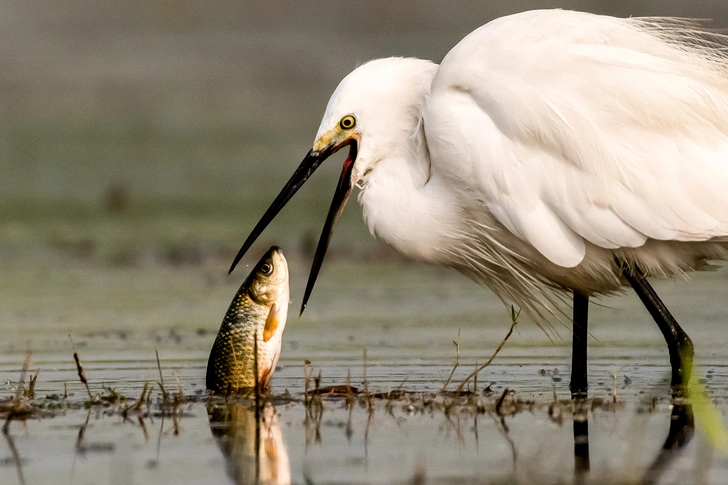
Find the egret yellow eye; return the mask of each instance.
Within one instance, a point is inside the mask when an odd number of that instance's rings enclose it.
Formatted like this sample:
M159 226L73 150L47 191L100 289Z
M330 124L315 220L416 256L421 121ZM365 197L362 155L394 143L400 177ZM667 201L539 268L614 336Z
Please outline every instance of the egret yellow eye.
M268 263L264 263L261 267L260 272L261 270L261 273L267 276L271 274L272 274L273 268L273 266L272 265Z
M341 119L339 124L341 129L346 130L352 129L355 125L356 124L356 120L354 116L352 115L349 115L345 116Z

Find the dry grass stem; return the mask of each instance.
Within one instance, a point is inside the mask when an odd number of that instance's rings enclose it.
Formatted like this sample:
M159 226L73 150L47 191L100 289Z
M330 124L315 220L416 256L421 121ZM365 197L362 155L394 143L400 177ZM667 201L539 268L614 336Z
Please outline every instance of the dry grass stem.
M158 351L159 350L155 349L156 361L160 378L158 384L160 388L162 395L163 403L166 404L169 402L169 394L164 385L163 375Z
M40 369L39 367L31 378L28 385L28 389L24 392L25 397L29 399L35 399L35 387L39 373L40 373Z
M367 408L369 413L369 421L374 413L374 404L373 400L374 396L370 393L368 388L367 373L367 349L363 349L363 380L364 390Z
M307 408L310 404L309 392L310 386L310 380L313 370L308 367L311 363L309 360L305 360L304 363L304 403Z
M149 382L145 381L140 397L130 410L130 411L135 412L140 412L141 408L146 399L145 397L149 391L151 394L151 390L149 387Z
M460 394L468 381L469 382L473 378L481 371L491 364L512 334L518 322L518 318L520 310L517 313L512 305L511 310L512 323L508 332L488 361L479 367L463 380L455 392Z
M459 349L460 329L458 329L458 337L457 341L453 341L453 343L456 347L456 361L452 369L450 374L442 387L441 391L445 391L459 365L459 354L460 356Z
M261 432L260 386L259 377L258 343L258 331L257 328L254 332L254 376L255 408L255 483L259 483L260 479L260 454Z
M174 373L173 375L178 385L178 393L175 394L173 402L173 407L172 412L174 435L178 436L180 431L179 426L178 412L178 408L184 403L184 395L180 380Z
M369 395L367 379L367 352L366 347L363 351L363 382L365 393L365 395Z
M22 396L23 398L25 386L25 379L30 363L31 355L30 351L27 351L21 370L20 378L17 386L16 391L15 400L19 401Z
M69 334L69 338L71 341L74 352L73 355L77 370L78 375L81 381L84 385L87 391L89 398L89 400L93 402L94 399L89 386L88 381L85 375L85 373L78 354L71 336Z

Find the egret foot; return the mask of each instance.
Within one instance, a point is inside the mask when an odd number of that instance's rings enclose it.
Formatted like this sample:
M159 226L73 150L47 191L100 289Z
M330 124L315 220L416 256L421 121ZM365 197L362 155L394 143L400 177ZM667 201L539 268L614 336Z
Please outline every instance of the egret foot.
M587 398L588 383L587 360L588 311L589 297L574 290L573 311L572 359L570 387L572 399L583 399Z
M672 370L671 387L673 399L688 397L687 385L691 374L694 354L694 347L691 340L671 314L649 283L640 269L635 267L633 272L623 266L622 271L624 276L630 284L659 327L667 343Z

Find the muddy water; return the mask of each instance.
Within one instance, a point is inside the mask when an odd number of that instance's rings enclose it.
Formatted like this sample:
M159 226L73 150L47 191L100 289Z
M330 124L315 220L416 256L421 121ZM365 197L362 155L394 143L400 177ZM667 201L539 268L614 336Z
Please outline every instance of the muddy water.
M575 473L573 421L568 401L569 330L556 320L548 334L524 319L497 358L478 378L478 395L447 410L448 396L438 395L454 366L457 340L461 354L449 390L491 355L510 327L507 310L489 294L455 273L386 259L333 257L321 277L307 312L299 320L292 309L278 370L273 379L274 394L289 396L265 411L260 464L255 472L255 421L246 405L228 411L236 420L211 424L203 394L206 357L226 306L243 276L224 278L224 258L210 258L200 264L176 266L157 262L115 266L60 257L53 270L31 272L7 262L2 287L4 328L0 366L3 398L13 396L26 350L32 350L31 373L39 367L36 400L62 410L11 423L9 434L19 458L14 458L9 441L0 440L0 483L35 483L250 483L272 477L297 483L638 483L653 465L667 437L671 419L668 355L658 331L633 295L608 299L593 307L590 346L590 396L597 399L589 416L590 473ZM664 282L656 287L695 341L702 381L721 414L728 412L728 334L725 330L724 296L728 273L719 270L688 283ZM159 381L155 350L159 352L166 387L175 392L180 388L190 401L177 409L177 420L161 412L159 387L155 387L141 422L136 414L125 420L119 412L127 404L82 408L88 397L76 374L69 334L82 359L93 395L108 387L134 401L145 383ZM708 444L699 425L693 440L663 463L657 483L722 483L728 475L728 458ZM305 360L326 386L344 384L349 373L352 385L362 387L365 373L369 391L405 390L414 394L393 400L375 399L370 411L363 401L348 411L345 398L324 398L321 415L311 418L303 401ZM293 308L299 303L309 261L291 254ZM493 410L508 388L507 400L528 403L511 414ZM81 441L78 435L88 418Z

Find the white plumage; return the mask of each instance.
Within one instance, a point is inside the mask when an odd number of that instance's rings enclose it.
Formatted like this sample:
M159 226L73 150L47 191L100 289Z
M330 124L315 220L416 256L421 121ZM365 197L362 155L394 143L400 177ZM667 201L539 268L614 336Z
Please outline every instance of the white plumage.
M581 298L618 291L634 275L637 293L651 301L652 312L668 314L642 277L670 277L709 267L709 261L728 258L728 37L702 30L697 23L676 19L642 18L623 19L562 10L529 11L496 20L472 32L449 52L439 66L430 61L404 58L379 59L360 66L342 81L329 101L313 147L242 246L231 269L280 210L327 156L344 147L350 147L316 253L304 298L304 308L317 277L336 220L354 184L360 187L359 200L370 231L407 256L457 269L535 316L554 311L554 300L573 290ZM677 324L669 314L655 317L670 343Z
M621 19L571 11L545 10L526 12L496 20L472 32L448 53L439 66L428 61L401 58L379 59L360 66L342 81L329 102L316 141L336 128L343 116L354 115L359 145L351 179L361 187L359 198L370 231L407 256L452 267L491 288L502 298L538 314L551 307L553 291L576 290L588 295L613 292L624 285L620 265L638 265L647 277L667 277L705 268L708 261L728 258L728 64L723 37L701 31L695 23L671 19Z

